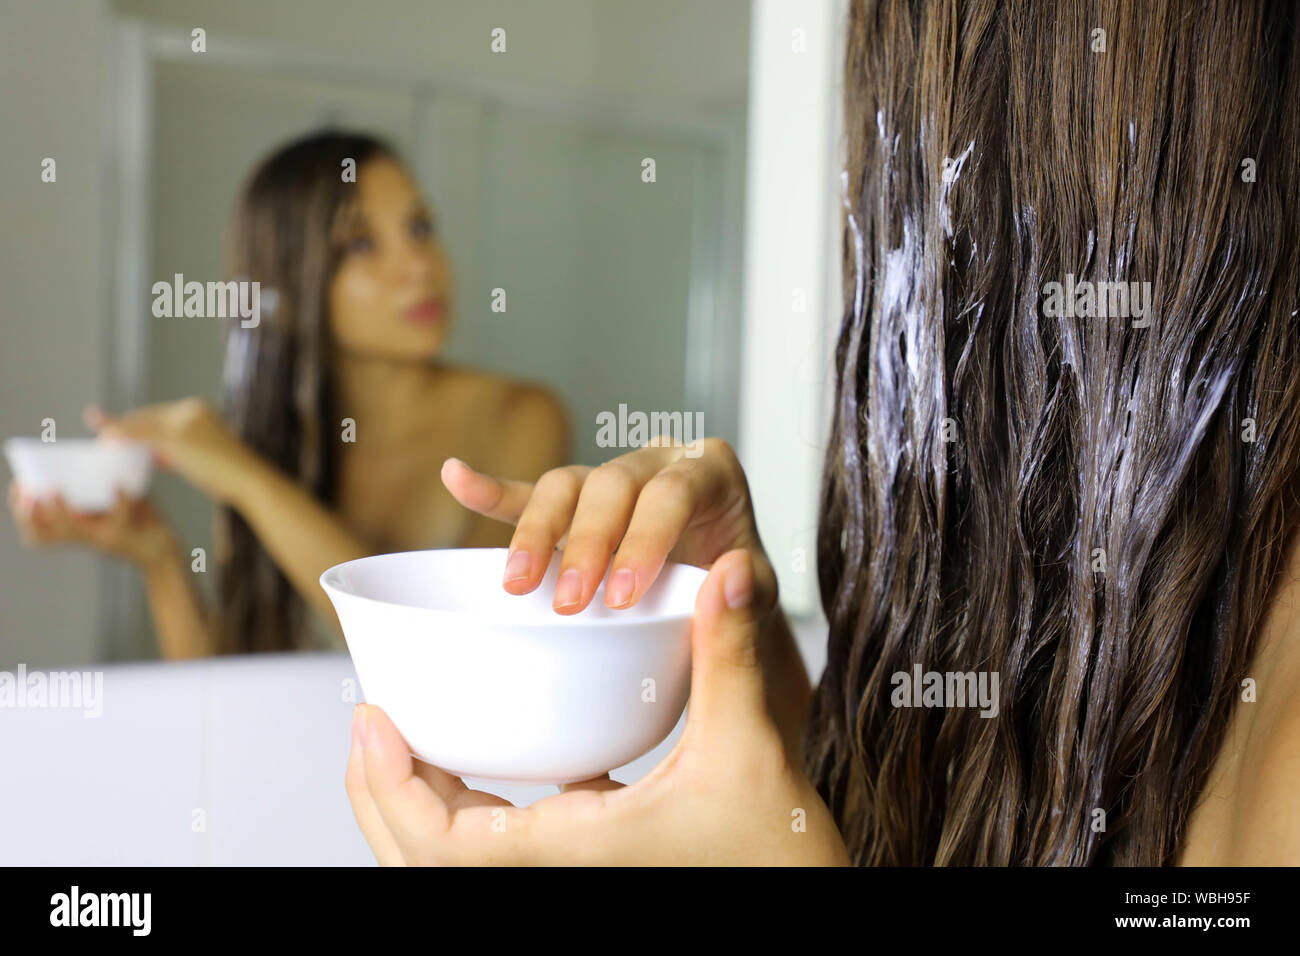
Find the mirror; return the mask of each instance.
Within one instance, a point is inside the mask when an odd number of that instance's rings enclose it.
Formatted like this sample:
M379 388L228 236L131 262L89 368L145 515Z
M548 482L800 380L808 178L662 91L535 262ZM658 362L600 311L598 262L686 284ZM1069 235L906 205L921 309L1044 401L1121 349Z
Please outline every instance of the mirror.
M454 287L438 361L542 389L560 403L569 424L564 460L594 465L626 450L629 418L676 415L686 427L737 442L748 77L749 3L591 4L427 4L398 0L361 6L337 1L274 5L121 0L85 6L56 23L33 12L12 14L47 45L17 64L60 63L70 38L103 45L100 64L80 62L45 73L47 113L18 83L5 83L5 110L39 156L5 157L16 206L8 220L35 232L29 257L5 257L6 378L16 386L3 413L4 435L38 435L46 418L57 422L58 438L84 436L81 407L95 402L114 412L194 397L219 407L230 317L173 315L165 288L226 280L233 216L250 174L266 157L293 139L330 129L373 135L392 145L433 216ZM156 657L160 648L139 572L84 548L23 549L11 521L0 542L5 580L0 668ZM213 496L165 471L155 478L150 495L189 561L194 585L206 603L220 602ZM57 158L57 179L44 183L35 164L49 152Z

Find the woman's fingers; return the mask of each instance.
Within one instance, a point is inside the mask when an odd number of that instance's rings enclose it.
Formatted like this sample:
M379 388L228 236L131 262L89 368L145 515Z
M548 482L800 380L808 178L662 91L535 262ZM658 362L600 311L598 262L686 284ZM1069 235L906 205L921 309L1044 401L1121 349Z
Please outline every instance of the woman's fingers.
M151 417L150 412L152 406L117 415L110 414L98 405L88 405L83 411L83 421L90 429L107 437L126 437L124 430L139 427L141 423L149 421Z
M550 470L540 477L516 522L517 526L510 544L503 584L506 590L514 594L528 593L537 587L549 566L554 548L567 546L569 539L568 532L582 489L593 470L584 466L570 466Z
M356 708L357 735L360 739L365 786L372 799L386 830L398 848L406 864L437 862L430 854L449 826L451 813L445 802L425 780L414 773L414 764L406 744L397 730L379 708L362 704Z
M399 847L406 862L414 865L440 862L437 851L450 827L452 811L444 797L446 789L431 787L424 775L418 774L406 742L381 708L359 704L358 732L362 742L365 782L388 832Z
M691 694L685 734L693 736L706 728L743 748L743 741L752 740L755 732L765 735L763 739L781 751L781 738L767 711L760 643L760 624L753 605L755 580L752 554L739 548L722 556L715 562L697 596L691 631L692 655Z
M18 489L16 494L11 492L12 510L24 544L29 545L39 545L44 543L44 529L38 513L39 500Z
M117 532L124 532L131 524L137 503L127 495L121 488L115 490L115 499L114 504L108 515L108 524L111 529Z
M613 561L604 600L610 608L628 607L636 603L654 582L671 552L680 540L694 517L711 506L726 487L718 478L692 460L682 459L652 477L643 488Z
M631 521L611 565L611 583L625 567L633 571L637 587L624 605L610 601L610 587L605 594L610 607L629 606L641 599L689 528L707 538L711 525L735 526L736 509L749 507L747 494L737 495L737 482L744 486L743 473L738 473L738 462L727 452L716 453L706 440L707 453L701 457L683 458L655 476L644 488ZM751 524L742 522L746 529L738 535L732 532L725 535L730 547L749 550L753 562L755 613L764 614L776 605L778 590L776 575Z
M423 832L414 816L428 810L420 805L419 785L423 784L446 809L448 822L457 810L481 807L513 807L509 802L493 794L469 789L460 778L406 755L412 776L406 777L389 772L394 756L400 765L400 755L387 746L393 736L401 740L400 734L381 709L362 704L354 708L352 744L346 778L346 788L358 823L381 865L400 865L429 862L436 859L439 841L414 844L401 842L395 833L405 834L402 840L410 840L412 833ZM386 820L366 775L367 753L374 749L385 772L375 774L380 797L391 813L397 813L401 820L395 831ZM403 810L409 799L390 792L394 780L400 780L399 788L415 788L417 802ZM362 748L361 736L364 731L370 747ZM369 737L372 733L384 734L383 739ZM406 746L403 740L398 750Z
M516 594L528 593L537 586L545 572L555 548L563 545L579 492L590 469L585 466L570 466L554 469L543 475L536 484L499 478L477 472L458 459L451 458L444 462L441 474L444 485L463 506L493 519L518 526L510 546L503 583L506 589Z
M83 421L86 426L92 430L97 432L102 428L109 424L110 417L99 405L94 404L84 407L82 415Z
M151 459L157 467L168 469L173 468L173 456L161 447L170 438L175 438L174 422L189 400L149 406L122 413L116 416L106 413L98 406L87 406L83 413L83 419L90 428L105 438L140 442L150 446Z
M444 463L441 470L442 481L459 503L473 511L506 523L514 524L527 503L533 487L530 483L498 478L475 471L462 461L455 458L448 458Z
M561 564L553 602L554 609L561 614L577 613L587 606L609 567L609 560L623 535L641 490L651 473L647 467L638 468L635 462L620 458L603 464L589 475L579 494Z
M145 442L157 441L167 436L168 415L174 416L181 403L174 402L147 406L116 415L111 415L98 406L87 406L83 413L83 419L88 426L104 437Z
M119 488L115 494L115 500L111 509L103 514L82 514L69 511L69 521L78 536L99 547L107 547L123 538L128 527L133 503Z
M61 495L57 494L44 504L43 513L44 522L52 536L60 540L65 540L79 536L77 530L73 522L72 515Z
M360 705L354 709L351 746L345 779L345 786L359 827L372 850L380 866L400 866L406 863L400 848L390 832L366 784L364 758L359 739Z
M561 614L575 614L587 607L609 571L604 601L611 608L629 607L643 597L693 522L714 512L727 529L718 535L723 547L736 542L730 495L743 505L746 496L734 494L744 482L733 453L714 439L704 443L705 455L687 454L689 449L660 439L593 469L581 466L558 468L545 473L535 485L500 479L475 472L458 459L447 459L441 472L444 483L461 504L477 512L515 525L502 582L508 592L523 595L539 587L557 547L563 551L552 607ZM760 569L761 606L771 604L770 568ZM756 540L740 546L760 548Z
M647 446L608 462L588 474L579 494L563 555L553 606L557 612L568 614L578 613L587 606L610 566L610 559L625 534L642 490L654 477L681 457L681 449L675 447ZM624 576L610 580L610 587L623 590L636 585Z
M469 790L458 778L413 759L400 733L380 708L363 704L361 730L365 788L373 800L387 832L399 848L406 863L413 865L467 865L522 862L531 854L530 814L493 795Z
M12 480L9 485L8 496L9 507L22 539L25 544L34 543L32 536L33 531L31 514L33 501L23 491L16 481Z

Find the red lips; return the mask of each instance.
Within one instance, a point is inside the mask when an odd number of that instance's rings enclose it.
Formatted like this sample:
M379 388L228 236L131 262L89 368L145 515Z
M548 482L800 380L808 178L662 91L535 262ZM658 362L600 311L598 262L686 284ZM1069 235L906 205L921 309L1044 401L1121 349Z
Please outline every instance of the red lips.
M427 299L413 306L406 310L406 317L412 321L420 323L430 323L439 321L445 317L446 307L444 300L440 299Z

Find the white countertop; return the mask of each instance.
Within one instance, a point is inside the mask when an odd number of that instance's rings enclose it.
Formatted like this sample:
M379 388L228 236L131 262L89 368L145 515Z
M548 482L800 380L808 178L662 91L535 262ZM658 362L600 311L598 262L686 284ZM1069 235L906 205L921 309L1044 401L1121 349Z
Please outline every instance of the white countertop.
M103 675L102 714L94 718L74 709L0 707L0 759L6 772L0 788L0 865L374 865L374 860L354 820L344 787L352 706L361 696L348 655L298 653L96 666ZM825 661L825 625L810 623L795 627L814 682ZM661 745L611 776L627 784L641 777L670 751L682 729L684 718ZM469 779L468 785L496 792L520 806L556 792L556 787L489 784Z

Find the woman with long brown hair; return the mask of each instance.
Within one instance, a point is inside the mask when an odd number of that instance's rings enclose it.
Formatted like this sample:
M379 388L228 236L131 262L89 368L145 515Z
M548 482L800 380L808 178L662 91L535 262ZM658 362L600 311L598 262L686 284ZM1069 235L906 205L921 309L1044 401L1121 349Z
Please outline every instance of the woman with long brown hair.
M644 449L597 468L550 471L535 487L456 471L448 483L470 508L490 497L495 517L520 522L511 549L543 554L567 531L565 558L588 602L613 556L607 603L623 607L641 596L667 557L711 568L694 617L692 697L684 736L664 763L625 789L601 778L519 810L413 760L382 710L358 706L347 786L359 821L380 862L1013 864L1299 863L1300 647L1293 610L1300 595L1300 323L1300 19L1293 4L853 0L845 72L844 319L835 354L836 404L823 477L818 572L829 631L827 666L812 694L776 599L775 577L756 533L743 471L730 450L715 441L695 460L675 448ZM988 678L996 706L976 708L946 693L952 675Z
M452 272L427 204L392 148L369 136L327 132L292 141L262 162L245 185L232 231L231 276L260 284L263 308L259 321L228 325L222 416L198 399L184 399L111 418L91 408L88 423L108 433L150 443L160 460L217 502L220 576L217 607L209 612L191 586L191 569L168 525L148 501L123 501L108 515L82 515L11 489L11 505L28 542L79 541L129 559L142 571L162 652L166 657L342 645L341 634L311 624L336 621L317 577L335 563L379 552L436 547L504 545L503 525L464 513L439 482L437 468L449 455L465 455L521 479L532 479L567 457L567 425L562 407L548 390L441 360L453 304ZM305 621L303 606L315 607L320 616Z

